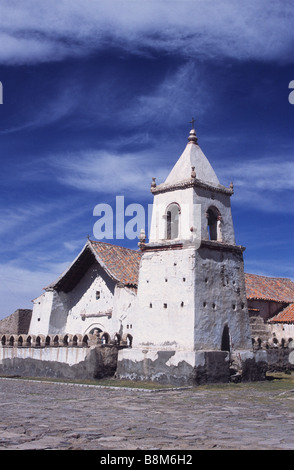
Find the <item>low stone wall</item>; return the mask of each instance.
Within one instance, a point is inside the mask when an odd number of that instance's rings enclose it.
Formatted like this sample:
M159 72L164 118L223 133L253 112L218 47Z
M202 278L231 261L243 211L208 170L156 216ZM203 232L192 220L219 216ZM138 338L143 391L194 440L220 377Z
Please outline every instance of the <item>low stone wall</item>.
M234 354L235 357L234 362L230 353L223 351L194 351L156 350L124 349L119 351L116 377L134 380L148 380L165 384L180 385L200 385L210 383L227 383L235 376L234 381L255 381L265 379L267 368L266 355L266 351L259 351L255 353L252 351L239 351Z
M289 371L294 370L294 342L292 338L282 338L278 339L274 332L268 341L262 341L260 337L256 337L252 339L253 349L255 352L260 351L265 351L267 356L268 370L272 372L275 371Z
M151 381L164 384L181 385L192 385L195 381L195 372L194 368L195 360L195 356L194 352L186 351L162 350L146 350L137 348L135 349L124 349L119 351L116 378L140 381Z
M97 345L99 346L77 347L20 347L8 346L0 347L0 375L9 376L46 377L73 379L98 379L106 377L112 377L116 370L118 349L116 345Z
M20 335L2 335L0 343L0 375L15 376L47 377L73 379L97 379L114 376L134 380L147 380L178 385L198 385L208 383L226 382L230 380L239 381L250 381L263 380L267 371L279 371L294 370L294 342L280 343L274 340L270 342L263 343L259 341L253 341L253 351L237 351L232 354L222 351L195 351L143 350L129 348L132 337L120 338L117 334L112 340L106 332L99 335L50 335L46 336Z
M117 365L118 349L129 347L132 341L131 335L127 334L122 337L118 333L112 338L106 331L101 333L84 335L78 334L45 335L5 334L0 335L0 375L13 376L47 377L73 379L98 379L106 377L113 377L116 371Z
M268 370L272 372L275 371L294 371L294 348L272 348L267 350Z

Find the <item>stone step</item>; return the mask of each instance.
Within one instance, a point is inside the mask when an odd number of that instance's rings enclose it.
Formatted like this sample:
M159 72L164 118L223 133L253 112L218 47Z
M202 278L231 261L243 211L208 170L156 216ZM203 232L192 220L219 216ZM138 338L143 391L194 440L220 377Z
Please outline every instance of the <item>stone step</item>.
M256 316L254 317L250 317L251 336L254 338L259 338L263 341L267 341L270 337L270 332L266 323L265 324L263 320L260 316Z

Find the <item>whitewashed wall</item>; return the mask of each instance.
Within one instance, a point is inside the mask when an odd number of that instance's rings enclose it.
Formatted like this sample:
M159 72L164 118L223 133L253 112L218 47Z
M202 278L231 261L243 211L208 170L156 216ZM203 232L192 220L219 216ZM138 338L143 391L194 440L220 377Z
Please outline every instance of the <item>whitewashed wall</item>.
M80 281L71 292L67 293L61 292L62 297L68 313L65 326L66 332L71 334L88 331L91 326L97 323L102 331L107 331L112 323L111 318L107 316L108 313L112 314L113 309L115 284L106 274L101 267L96 264L89 268L89 269ZM99 299L95 297L99 291ZM93 315L101 315L100 317Z
M89 268L78 284L71 291L67 293L60 291L47 291L34 301L33 313L29 333L35 335L41 334L45 335L52 334L85 334L90 332L95 328L99 329L103 332L107 332L112 338L115 333L121 333L121 335L128 333L133 334L133 319L136 314L132 308L134 302L136 298L135 291L124 287L121 287L112 280L98 264L96 264ZM99 298L96 297L99 291Z
M31 335L36 335L40 334L47 335L49 330L49 326L54 294L53 291L46 291L41 295L33 301L33 309L29 332L27 332Z
M193 349L194 331L193 327L194 321L194 249L148 252L144 253L141 263L139 279L137 306L137 315L135 326L134 346L156 347L171 349Z
M272 335L274 333L278 341L281 342L282 338L288 342L289 338L293 338L291 339L294 340L294 324L288 324L284 323L280 324L276 323L272 323L274 324L269 324L269 327Z

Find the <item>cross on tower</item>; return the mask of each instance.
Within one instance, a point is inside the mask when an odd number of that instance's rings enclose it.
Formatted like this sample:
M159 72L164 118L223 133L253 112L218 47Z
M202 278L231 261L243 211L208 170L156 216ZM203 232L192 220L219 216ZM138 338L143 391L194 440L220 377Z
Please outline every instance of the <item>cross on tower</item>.
M192 116L192 119L189 123L193 124L192 125L192 129L194 129L194 126L195 120Z

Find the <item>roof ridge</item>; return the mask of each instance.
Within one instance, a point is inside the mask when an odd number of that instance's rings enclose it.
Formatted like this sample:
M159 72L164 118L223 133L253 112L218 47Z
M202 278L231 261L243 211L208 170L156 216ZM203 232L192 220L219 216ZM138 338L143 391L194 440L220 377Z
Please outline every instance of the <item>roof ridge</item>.
M113 247L130 251L133 253L135 253L141 255L141 251L126 247L119 245L106 242L104 242L97 240L93 240L89 239L90 244L91 243L107 245Z
M291 281L293 283L294 283L291 278L279 276L272 276L257 274L245 272L245 275L253 276L264 277L262 278L273 279L279 279Z
M290 302L289 305L284 308L280 312L270 319L269 318L269 323L282 322L294 322L294 302Z

